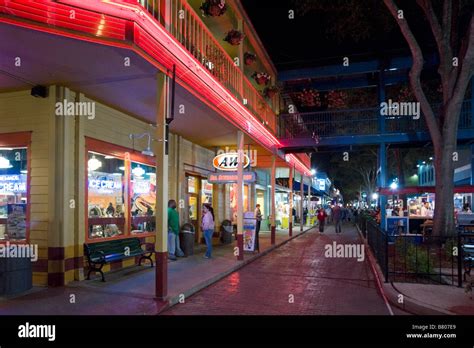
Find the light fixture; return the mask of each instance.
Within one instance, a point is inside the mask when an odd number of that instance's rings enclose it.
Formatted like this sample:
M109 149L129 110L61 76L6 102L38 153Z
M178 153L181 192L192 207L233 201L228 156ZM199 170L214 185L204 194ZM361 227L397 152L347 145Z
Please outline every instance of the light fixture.
M426 164L426 161L421 162L424 164Z
M416 167L419 168L420 166L418 163Z
M21 170L20 173L22 174L26 174L29 172L26 170Z
M396 190L398 188L398 184L396 182L392 182L390 185L390 187L392 190Z
M90 160L89 158L88 165L88 170L90 171L94 171L101 167L102 166L102 162L95 157L95 155L94 154Z
M313 175L313 177L316 173L316 169L312 168L314 169L311 169L311 175Z
M119 167L119 170L125 171L125 167L124 166L120 166L122 167Z
M0 169L6 169L11 168L13 167L8 159L2 156L0 156Z
M377 200L379 197L378 193L373 193L372 195L372 199L375 200Z
M139 165L133 169L132 172L134 176L141 177L145 174L145 170Z
M116 157L108 155L107 155L103 158L108 159L113 159Z
M150 133L146 132L145 133L139 134L131 134L129 135L130 139L140 139L146 136L148 136L148 139L147 148L144 150L140 152L144 155L153 157L154 155L153 151L151 149L151 137Z
M429 160L433 160L433 157L429 157Z

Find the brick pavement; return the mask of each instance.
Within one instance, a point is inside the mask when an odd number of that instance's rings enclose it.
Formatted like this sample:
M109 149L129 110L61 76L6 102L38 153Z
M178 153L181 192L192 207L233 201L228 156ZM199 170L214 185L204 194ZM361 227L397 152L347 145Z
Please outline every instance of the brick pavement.
M342 234L334 234L334 226L328 226L325 233L321 236L315 229L291 241L269 254L257 260L187 299L184 304L178 304L163 313L167 315L207 315L238 314L255 315L259 314L278 315L323 315L327 314L346 315L388 315L388 311L378 291L367 261L359 262L353 258L325 258L325 244L330 244L334 241L339 244L361 244L355 228L348 224L344 226Z

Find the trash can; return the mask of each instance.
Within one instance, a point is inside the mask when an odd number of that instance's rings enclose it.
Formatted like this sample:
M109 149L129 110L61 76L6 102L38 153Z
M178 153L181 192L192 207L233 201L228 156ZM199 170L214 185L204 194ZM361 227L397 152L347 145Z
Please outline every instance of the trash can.
M220 229L221 236L221 240L223 244L228 244L232 243L233 239L233 226L231 221L229 220L224 220L221 225L221 231Z
M180 238L180 244L181 248L185 255L186 256L194 255L195 230L193 225L189 223L185 223L182 227L181 229Z
M28 290L32 288L32 269L31 258L20 257L18 258L0 258L0 295L11 295L20 293Z

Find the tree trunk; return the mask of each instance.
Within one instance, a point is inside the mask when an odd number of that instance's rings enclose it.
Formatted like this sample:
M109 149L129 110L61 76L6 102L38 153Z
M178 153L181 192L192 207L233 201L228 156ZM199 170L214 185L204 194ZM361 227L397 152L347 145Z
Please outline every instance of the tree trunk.
M454 169L453 158L454 146L446 144L443 148L444 144L440 144L435 147L435 176L436 180L435 201L434 223L433 234L435 236L444 236L454 234L454 202L453 198L454 192Z

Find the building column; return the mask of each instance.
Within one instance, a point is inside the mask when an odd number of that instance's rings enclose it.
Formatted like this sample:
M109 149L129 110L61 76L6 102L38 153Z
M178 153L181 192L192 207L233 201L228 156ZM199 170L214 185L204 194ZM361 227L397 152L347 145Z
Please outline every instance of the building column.
M386 97L385 88L385 83L384 72L383 67L379 72L379 79L377 89L378 87L377 93L378 91L379 115L379 131L381 134L385 133L385 115L382 115L381 111L382 109L380 105L381 105L381 103L385 102Z
M303 230L304 224L303 215L303 211L304 193L304 176L305 175L301 174L300 193L301 197L300 202L300 232L304 231Z
M292 213L293 209L293 201L294 197L293 190L294 168L294 167L293 167L289 169L289 186L290 190L289 203L289 236L291 237L293 233L293 217Z
M276 180L276 156L272 155L271 179L271 202L270 206L271 220L271 244L273 245L275 244L276 234L276 211L275 202Z
M474 144L471 144L471 148L470 146L471 152L471 168L470 181L470 185L474 185ZM470 204L472 205L472 203ZM472 210L472 206L471 207Z
M237 260L244 260L243 239L243 212L244 186L243 175L244 153L244 134L242 131L238 131L237 134L238 159L237 174L237 191L236 189L237 197L237 243L238 251Z
M167 296L168 274L167 270L168 260L167 261L168 253L167 247L168 239L168 223L167 219L168 191L168 148L167 144L168 136L168 118L170 114L170 79L165 73L158 73L157 78L157 103L156 126L156 223L155 252L156 265L155 266L155 297L160 300L165 300Z
M378 154L379 169L378 182L378 187L382 188L386 187L387 165L386 151L386 147L385 143L381 143L379 147ZM385 220L386 214L386 208L387 196L379 194L379 196L381 221L381 225L382 229L386 229L386 224Z

